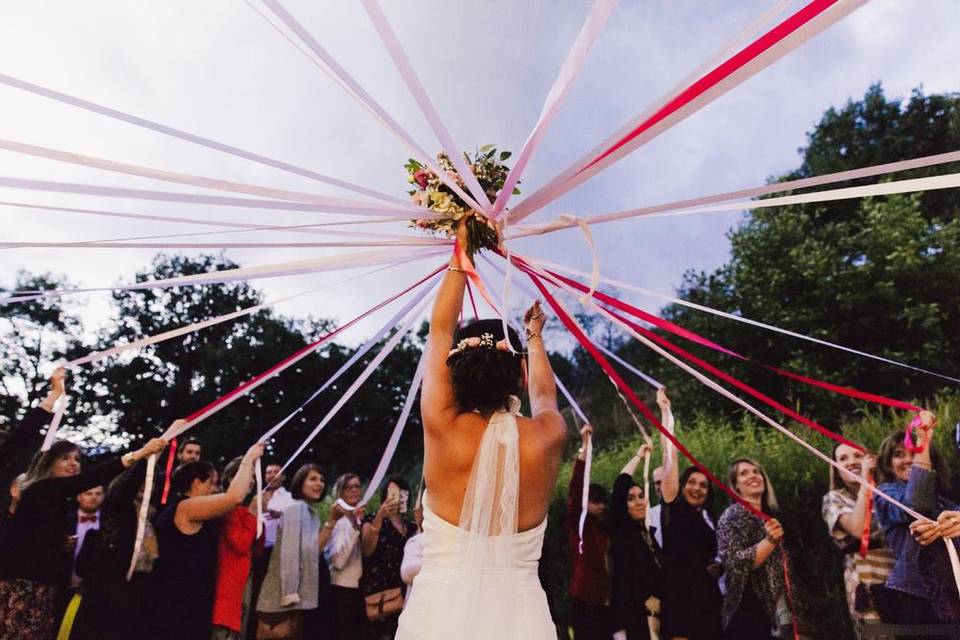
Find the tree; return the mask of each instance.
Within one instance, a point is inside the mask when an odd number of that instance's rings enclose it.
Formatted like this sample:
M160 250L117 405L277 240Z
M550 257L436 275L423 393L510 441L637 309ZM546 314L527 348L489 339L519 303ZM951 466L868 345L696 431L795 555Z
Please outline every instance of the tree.
M63 310L59 297L48 297L17 303L10 303L0 306L0 425L8 425L21 417L31 396L40 391L51 371L43 366L63 357L70 358L82 349L81 339L83 327L79 317ZM66 276L53 274L32 274L20 270L11 290L0 288L0 292L8 291L45 291L72 287Z
M960 195L955 189L915 194L753 210L741 225L729 233L732 259L713 273L687 272L679 295L688 300L894 359L957 375L960 370L960 229ZM808 139L800 169L779 179L788 180L960 149L960 94L925 96L917 89L907 102L886 98L879 84L870 88L861 101L850 101L841 109L829 108ZM770 364L872 391L906 399L926 399L943 387L942 380L728 321L678 306L667 307L667 317L738 351ZM824 420L851 411L854 403L792 383L756 367L711 353L707 358L776 397L787 397L804 411ZM687 391L685 403L709 411L730 411L714 394L695 391L696 383L670 371L665 382ZM957 165L908 171L885 179L910 178L957 170Z

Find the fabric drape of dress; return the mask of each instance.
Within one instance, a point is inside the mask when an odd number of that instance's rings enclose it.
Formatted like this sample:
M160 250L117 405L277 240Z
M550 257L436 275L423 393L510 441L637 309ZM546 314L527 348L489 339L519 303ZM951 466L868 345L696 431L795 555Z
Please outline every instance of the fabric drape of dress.
M414 590L400 618L396 640L488 640L492 638L509 638L513 640L555 640L557 636L537 573L547 519L535 528L519 533L517 529L519 487L519 437L516 418L520 401L512 397L510 410L493 413L482 437L473 465L458 526L443 520L430 510L429 490L423 498L423 537L424 545L422 569L413 581Z

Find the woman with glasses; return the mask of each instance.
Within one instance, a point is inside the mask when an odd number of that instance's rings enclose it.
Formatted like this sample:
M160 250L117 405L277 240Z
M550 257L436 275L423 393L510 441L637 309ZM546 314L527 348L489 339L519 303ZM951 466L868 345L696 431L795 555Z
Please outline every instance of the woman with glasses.
M357 640L363 630L364 606L359 586L363 566L361 538L361 527L363 516L363 507L357 507L364 493L360 476L347 472L337 479L334 486L334 496L347 513L335 523L324 553L330 572L333 600L336 613L336 636L343 640Z

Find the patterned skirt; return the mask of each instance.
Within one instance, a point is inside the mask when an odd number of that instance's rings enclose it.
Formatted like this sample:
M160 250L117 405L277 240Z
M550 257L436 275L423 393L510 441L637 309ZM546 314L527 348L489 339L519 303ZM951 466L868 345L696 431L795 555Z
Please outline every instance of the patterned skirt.
M54 635L54 587L23 579L0 580L0 638L23 640L48 640Z

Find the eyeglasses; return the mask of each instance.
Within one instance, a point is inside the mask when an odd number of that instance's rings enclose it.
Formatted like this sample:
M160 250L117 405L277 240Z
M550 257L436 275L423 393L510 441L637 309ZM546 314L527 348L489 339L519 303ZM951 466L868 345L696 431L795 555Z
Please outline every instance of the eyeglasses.
M345 491L346 490L353 489L361 489L362 485L358 483L352 483L344 486Z

